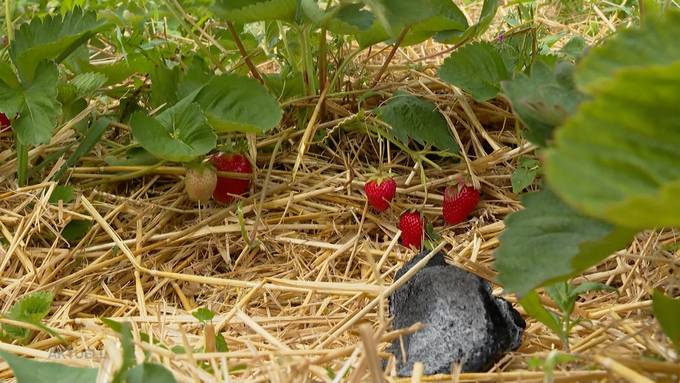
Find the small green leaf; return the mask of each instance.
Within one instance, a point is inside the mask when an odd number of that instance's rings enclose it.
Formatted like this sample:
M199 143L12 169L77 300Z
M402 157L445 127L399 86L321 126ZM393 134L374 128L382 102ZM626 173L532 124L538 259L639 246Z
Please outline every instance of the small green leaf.
M254 79L237 75L223 75L214 78L204 87L199 91L194 101L200 104L211 126L219 132L233 131L263 133L278 125L282 116L282 111L274 97L268 93L266 89Z
M440 149L454 153L458 153L458 146L453 138L447 122L433 103L421 99L415 96L398 91L395 96L377 110L378 116L386 123L392 127L391 133L405 144L408 144L410 137L422 145L431 145Z
M172 373L163 366L158 364L146 362L136 366L128 371L126 383L175 383L176 381Z
M664 332L669 338L677 349L680 350L680 321L678 320L680 317L680 300L668 297L658 290L654 290L652 306L654 315Z
M570 292L572 296L577 297L584 293L602 291L616 291L616 289L608 285L602 283L596 282L584 282L572 288Z
M617 73L625 69L632 69L650 65L660 66L667 65L680 61L680 44L678 44L678 36L680 36L680 12L673 10L668 11L666 17L645 22L642 27L628 29L618 32L610 39L599 47L593 48L583 60L576 74L576 83L582 88L592 90L608 81Z
M546 176L550 185L566 203L589 215L622 226L638 229L680 225L680 154L680 119L678 113L680 102L680 62L666 67L652 67L622 71L598 90L591 101L584 102L576 113L566 124L556 131L554 147L547 152L546 167Z
M130 124L133 135L141 146L156 157L169 161L188 162L199 156L207 153L216 146L216 136L208 125L197 103L191 103L191 97L187 97L174 106L164 111L156 118L148 117L144 112L135 112L130 119Z
M585 51L587 47L587 44L584 38L580 36L574 36L560 49L560 53L569 58L573 60L577 59L583 56Z
M445 81L461 88L468 92L478 101L488 100L496 96L500 89L501 81L509 79L511 75L508 71L502 57L496 47L490 43L485 42L481 43L469 44L457 50L447 58L439 69L438 76Z
M74 245L78 243L87 233L92 226L92 222L88 220L72 220L63 228L61 235L69 244Z
M201 307L194 311L192 314L196 319L203 323L206 323L210 321L214 318L215 314L215 313L210 310L206 308Z
M5 351L0 351L0 355L10 366L18 383L95 383L97 378L98 370L94 368L78 368L50 362L40 362L20 357Z
M123 330L123 326L122 323L116 321L108 318L103 317L99 319L103 324L119 334L121 334Z
M617 227L595 219L583 216L562 202L552 191L546 189L541 191L524 195L521 200L526 209L512 214L505 220L506 228L501 237L501 243L496 253L495 267L499 272L498 280L508 290L522 295L531 289L550 282L564 279L597 263L615 251L629 243L636 231Z
M216 0L214 10L217 15L228 21L235 23L244 24L259 21L278 20L293 21L296 15L298 0Z
M87 72L85 73L81 73L77 75L72 79L70 83L76 88L76 92L78 97L89 97L106 83L108 79L104 74L92 72Z
M519 161L519 165L513 173L511 177L512 193L519 193L532 184L537 176L539 166L540 166L538 161L530 158L522 157Z
M15 88L4 81L0 81L0 104L3 108L3 112L10 116L19 113L19 117L13 122L12 126L18 140L22 143L28 145L37 145L49 142L58 117L61 112L61 106L57 100L57 86L58 72L56 64L44 61L40 63L37 73L33 81L29 83L25 82Z
M562 328L559 320L556 315L545 309L541 303L538 294L534 291L530 291L522 299L518 300L521 305L528 314L546 326L556 334L561 335L562 333Z
M220 332L216 336L216 348L217 352L229 352L229 350L228 346L224 337Z
M63 203L67 203L71 202L74 198L74 187L70 186L57 185L54 189L49 199L49 203L56 204L60 201L63 201Z
M542 62L537 62L532 68L530 75L520 74L511 81L506 81L502 83L503 90L511 102L514 111L528 128L527 138L535 144L545 146L551 138L555 127L562 124L576 109L584 97L579 91L575 89L570 81L570 71L569 64L564 63L556 66L555 72Z
M48 315L53 299L53 295L51 292L39 291L22 298L13 305L7 314L7 318L14 320L36 325L40 323ZM28 337L30 330L16 326L3 324L2 327L5 332L18 339L23 339Z

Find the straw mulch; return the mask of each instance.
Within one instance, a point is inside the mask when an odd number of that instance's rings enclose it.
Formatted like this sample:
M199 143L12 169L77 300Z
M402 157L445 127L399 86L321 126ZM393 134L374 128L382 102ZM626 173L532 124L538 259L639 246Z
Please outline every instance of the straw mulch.
M385 297L395 288L393 273L414 254L398 244L397 218L404 209L419 208L443 237L441 245L449 261L493 282L493 257L506 215L521 208L509 180L520 156L533 156L535 147L519 139L509 106L503 100L477 104L457 90L437 81L431 68L392 70L379 86L382 91L406 90L435 102L446 116L466 154L461 161L434 158L441 169L425 164L426 184L412 159L393 145L346 122L355 114L356 99L349 96L327 99L322 122L292 179L303 129L295 129L290 118L271 134L249 141L258 166L251 193L240 201L240 206L196 205L186 199L181 181L184 169L170 166L146 169L107 166L102 159L108 152L103 142L70 173L70 182L80 188L78 198L70 204L48 204L55 185L49 178L62 163L45 170L46 182L18 189L13 173L16 159L8 135L0 137L0 207L2 311L6 312L18 298L34 291L54 291L56 301L46 323L69 343L63 346L57 338L41 332L27 345L0 344L0 349L44 360L68 350L61 362L79 366L100 366L103 380L121 364L119 337L97 319L103 317L131 323L140 362L147 352L150 359L171 369L179 381L318 382L345 381L375 381L379 358L389 359L383 378L390 382L427 381L544 381L544 371L528 368L531 359L543 359L564 345L548 329L525 315L527 329L522 348L499 361L488 373L457 373L455 366L450 376L395 378L393 358L383 352L388 342L415 328L399 331L390 329ZM578 302L574 315L586 319L574 328L569 342L576 360L556 367L554 381L677 381L680 370L677 357L651 315L650 289L658 288L676 297L680 292L680 253L677 249L677 230L643 231L630 246L578 277L575 281L599 281L615 287L616 291L587 294ZM482 202L469 222L446 228L440 216L443 187L463 175L470 175L483 188ZM380 165L394 172L400 189L391 209L379 215L367 208L361 191L371 167ZM73 132L67 123L49 144L32 151L32 161L74 143ZM59 234L72 219L90 220L93 224L85 238L70 246ZM434 65L442 58L432 53L440 47L427 45L399 50L395 67L428 55ZM226 353L205 352L205 334L211 328L222 333L230 350ZM190 313L201 306L218 313L207 330ZM109 141L122 140L129 132L122 125L106 134ZM288 109L316 107L317 98L290 104ZM365 61L369 71L378 69L385 55ZM5 363L0 366L0 378L12 377ZM178 345L190 352L179 354L169 350ZM153 342L140 341L140 333L147 333Z

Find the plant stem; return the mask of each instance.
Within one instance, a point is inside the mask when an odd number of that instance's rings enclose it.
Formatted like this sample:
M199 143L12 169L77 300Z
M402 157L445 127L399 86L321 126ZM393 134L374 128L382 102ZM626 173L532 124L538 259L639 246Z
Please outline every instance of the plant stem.
M228 28L240 52L253 77L261 83L265 83L264 82L256 67L251 60L243 44L238 35L238 33L234 26L232 22L227 22Z
M319 82L320 92L323 93L326 88L327 84L327 50L326 29L322 27L320 34L320 38L318 58ZM323 116L325 113L325 100L321 107L320 115Z
M308 28L302 28L298 34L300 38L300 43L302 50L303 70L306 82L308 86L308 95L316 95L317 93L316 79L315 77L313 68L314 68L311 49L310 48L308 35L309 31Z
M376 86L381 79L383 75L387 69L396 52L406 35L410 27L406 27L400 34L397 39L383 65L375 77L370 87L372 88Z
M8 46L10 44L13 39L13 33L12 10L12 0L5 0L5 20L6 28L7 32L6 33Z

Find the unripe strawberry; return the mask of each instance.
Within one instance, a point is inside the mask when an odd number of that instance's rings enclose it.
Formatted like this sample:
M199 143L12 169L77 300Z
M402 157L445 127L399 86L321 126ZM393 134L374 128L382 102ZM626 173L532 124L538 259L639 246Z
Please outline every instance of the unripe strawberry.
M460 184L448 186L445 190L443 204L443 215L444 219L447 224L454 225L462 222L475 210L480 198L480 192L476 189L461 183Z
M382 179L372 179L365 183L364 188L368 202L377 212L381 212L387 209L395 195L397 186L395 180L390 177Z
M208 201L213 194L217 183L217 176L213 168L209 166L199 166L197 167L190 167L186 169L185 182L185 190L190 200L204 202Z
M410 212L406 212L401 215L399 223L399 228L402 232L401 237L401 242L404 247L414 247L419 250L422 246L423 230L423 218L419 212L412 211Z

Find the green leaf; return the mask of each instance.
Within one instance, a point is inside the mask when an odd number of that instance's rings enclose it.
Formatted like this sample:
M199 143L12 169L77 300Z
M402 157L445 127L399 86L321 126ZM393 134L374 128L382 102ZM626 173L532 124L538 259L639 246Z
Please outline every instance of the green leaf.
M511 81L506 81L502 83L503 90L513 106L514 111L528 128L526 135L529 140L538 145L545 146L551 138L555 127L563 123L576 109L584 97L579 91L575 89L570 81L570 64L564 63L556 65L555 72L542 62L536 62L532 68L530 75L520 74Z
M92 222L87 220L71 220L65 227L62 231L61 235L69 244L73 245L78 243L87 233L92 226Z
M103 317L99 319L103 324L119 334L122 334L123 328L123 324L114 320L107 318Z
M652 306L654 315L664 332L669 338L677 349L680 350L680 321L677 319L680 318L680 300L668 297L658 290L654 290Z
M0 355L9 365L13 372L16 379L17 383L92 383L96 382L98 370L94 368L78 368L50 362L40 362L20 357L5 351L0 351Z
M582 57L587 47L587 43L583 37L577 35L573 37L560 49L560 53L569 58L573 60L578 59Z
M357 3L350 3L346 4L341 4L339 9L334 13L334 18L329 21L329 29L336 33L342 33L338 30L345 28L344 34L351 34L370 29L375 20L375 16L369 11L365 9L363 4Z
M494 18L499 6L498 0L485 0L483 4L479 19L477 23L466 30L462 35L458 37L454 35L455 39L451 40L450 34L443 34L438 36L437 40L441 42L453 43L474 38L486 32Z
M559 320L556 315L545 309L541 303L538 294L534 291L530 291L518 301L527 313L532 317L545 325L555 333L560 335L562 332L562 328Z
M266 89L254 79L237 75L224 75L214 78L198 92L195 101L201 106L211 126L219 132L233 131L263 133L278 125L282 116L282 111L274 97L268 93Z
M179 67L175 66L172 70L163 65L156 65L150 74L152 83L150 100L153 107L158 107L164 104L169 105L174 105L177 101L177 91L180 74Z
M39 291L22 298L13 305L7 314L7 318L14 320L36 325L40 323L48 315L53 299L53 295L51 292ZM16 326L3 324L2 329L14 338L21 339L27 338L30 333L28 329Z
M584 293L600 291L616 291L616 289L608 285L602 283L596 282L584 282L572 288L570 292L572 296L577 297Z
M447 122L433 103L421 99L415 96L398 91L395 96L377 110L378 116L386 123L391 126L391 133L407 146L410 137L422 145L431 145L440 149L454 153L458 153L458 146L453 138Z
M259 21L278 20L293 21L296 15L298 0L216 0L214 10L216 14L224 19L234 23L244 24Z
M37 75L31 83L23 83L16 89L4 81L0 81L0 104L7 115L13 115L19 112L19 116L13 123L13 129L19 141L26 145L37 145L49 142L58 117L61 112L61 106L57 100L57 87L58 71L55 63L43 62L39 66Z
M537 176L538 169L540 165L537 160L525 157L519 159L519 165L513 173L511 177L512 193L519 193L532 184Z
M502 57L494 45L484 42L482 43L469 44L457 50L447 58L439 69L438 76L447 82L463 89L468 92L478 101L488 100L496 96L500 89L501 81L509 79L511 75L508 71Z
M212 76L207 65L203 59L196 55L192 57L188 63L185 71L180 74L176 90L178 99L183 99L201 88L208 83Z
M467 19L461 10L457 7L455 3L449 0L431 0L431 8L433 15L426 19L413 25L408 32L401 44L405 46L421 43L438 33L445 33L462 34L469 27Z
M431 0L412 0L408 1L396 0L362 0L369 7L390 36L397 37L406 27L434 16L436 15L433 5Z
M216 336L216 348L217 352L229 352L229 350L228 346L224 337L220 332Z
M398 13L403 12L399 9L405 5L405 9L412 6L419 8L420 15L407 13L403 21L407 21L394 26L397 30L395 36L389 33L386 26L370 12L358 8L353 12L354 20L362 20L361 28L351 28L343 23L339 23L337 17L330 22L329 30L338 33L353 34L362 48L392 38L390 43L392 43L408 24L409 30L401 42L401 46L417 44L439 33L449 33L460 35L468 28L467 18L454 2L447 0L420 0L421 6L417 6L419 2L403 2L406 4L397 4L397 2L385 1L387 11L392 11Z
M636 231L619 228L598 220L583 216L565 204L549 189L524 195L521 200L526 209L512 214L505 220L506 228L501 237L501 243L496 253L495 267L499 272L498 281L508 290L523 295L531 289L554 281L563 280L597 263L612 253L628 244Z
M112 381L114 383L122 383L126 382L126 378L131 368L133 368L136 364L135 349L131 328L129 323L119 323L120 326L118 331L120 335L123 355L122 356L123 362L119 369L115 374ZM109 324L116 323L115 321L109 320ZM115 327L119 327L114 325L112 328L115 332Z
M176 382L173 374L162 365L146 362L136 366L128 371L126 383L172 383Z
M106 83L108 79L104 74L92 72L85 72L77 75L72 79L70 83L75 87L77 96L80 97L89 97Z
M108 127L110 123L109 118L98 118L85 133L84 137L80 138L80 143L74 152L69 157L56 174L55 174L54 179L58 181L63 177L68 168L74 166L80 158L91 151L94 146L98 143L101 137Z
M195 318L201 322L205 323L210 321L214 318L215 314L215 313L210 310L206 308L201 307L194 311L192 314Z
M79 8L67 13L62 17L58 15L49 15L42 19L34 18L28 23L23 25L16 31L16 35L10 47L10 55L13 61L18 68L24 81L31 82L34 75L39 75L41 71L36 69L42 60L55 60L59 61L97 32L107 26L104 22L96 19L96 13L92 11L85 12Z
M148 117L144 112L135 112L130 119L130 124L133 135L143 148L155 156L168 161L189 162L199 156L207 153L216 146L216 136L210 128L198 105L191 102L191 97L187 97L174 106L166 110L156 118Z
M667 67L653 67L623 71L596 92L592 100L584 103L570 120L556 132L554 148L547 152L546 175L551 186L570 205L589 215L623 226L639 229L666 226L680 226L680 168L680 116L677 109L680 104L680 62Z
M74 188L71 186L57 185L51 194L49 199L49 203L56 204L60 201L67 203L71 202L74 198Z
M640 28L629 29L618 32L609 40L600 46L592 49L588 55L584 58L576 74L576 84L585 89L592 90L606 82L621 70L639 68L650 65L664 66L680 61L680 45L678 41L680 34L680 12L670 9L665 18L649 20Z

